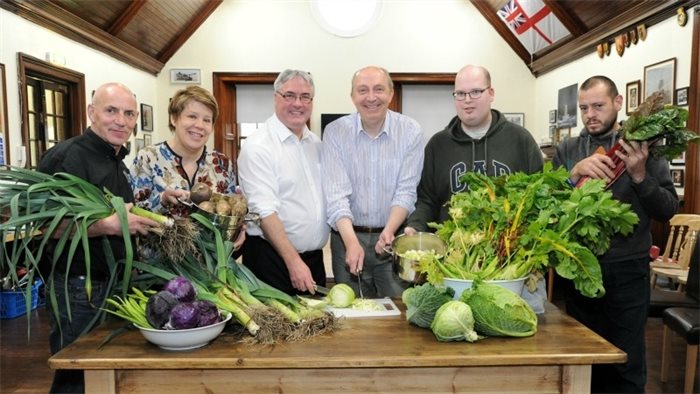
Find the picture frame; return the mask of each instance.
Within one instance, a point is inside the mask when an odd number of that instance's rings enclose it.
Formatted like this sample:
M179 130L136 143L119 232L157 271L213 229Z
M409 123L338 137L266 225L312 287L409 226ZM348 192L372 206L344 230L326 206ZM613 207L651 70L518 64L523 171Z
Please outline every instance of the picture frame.
M671 169L671 176L673 183L674 187L682 188L684 185L684 169Z
M153 107L147 104L141 103L140 109L141 111L141 127L142 131L153 131Z
M549 111L549 124L556 124L557 120L557 110L555 109Z
M641 80L636 80L626 84L626 100L625 98L626 106L626 114L630 115L638 109L641 99Z
M670 160L670 164L673 165L685 165L685 152L682 152L679 156Z
M185 68L175 68L170 70L170 84L197 84L201 83L201 69Z
M664 95L664 104L673 104L674 100L676 69L676 58L674 57L644 67L644 95L643 100L645 100L652 94L658 91L662 91Z
M503 113L504 117L509 121L513 123L517 124L522 127L524 127L524 113Z
M7 115L8 111L7 106L7 97L6 82L5 65L0 62L0 165L10 165L9 132L9 125Z
M150 134L144 134L143 137L144 142L144 146L148 146L152 145L152 135Z
M556 133L557 130L556 125L549 125L549 136L551 141L555 141L555 137Z
M578 84L573 84L566 87L559 89L558 93L557 124L558 128L576 127L577 123L577 112L578 88Z
M677 106L688 106L688 97L689 87L686 87L682 88L676 89L675 94L675 102Z
M136 138L134 139L135 147L135 152L136 154L145 146L144 141L144 139L140 138Z

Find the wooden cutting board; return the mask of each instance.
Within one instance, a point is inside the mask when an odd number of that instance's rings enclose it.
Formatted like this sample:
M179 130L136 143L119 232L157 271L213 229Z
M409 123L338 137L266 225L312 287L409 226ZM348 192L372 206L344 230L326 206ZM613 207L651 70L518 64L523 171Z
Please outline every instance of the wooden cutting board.
M357 318L372 317L401 316L401 312L394 302L389 298L372 299L377 302L383 309L378 311L369 311L357 310L349 308L335 308L331 307L327 309L330 311L337 317Z

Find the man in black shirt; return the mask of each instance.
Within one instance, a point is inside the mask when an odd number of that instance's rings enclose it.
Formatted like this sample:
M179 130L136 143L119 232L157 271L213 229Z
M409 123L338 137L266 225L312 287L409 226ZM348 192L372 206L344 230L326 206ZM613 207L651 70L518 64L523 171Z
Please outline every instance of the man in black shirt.
M50 174L61 172L70 173L84 179L102 189L106 188L116 196L122 197L127 204L127 211L132 207L133 193L127 176L128 170L123 161L128 152L124 145L131 135L138 117L137 104L134 95L126 86L116 83L109 83L98 87L87 110L92 125L81 135L65 141L48 150L40 162L37 170ZM54 265L53 280L49 280L57 297L57 311L50 310L51 323L50 342L52 355L71 343L80 335L88 330L107 294L109 271L102 241L104 236L108 239L115 261L125 258L125 246L117 213L96 222L88 228L92 293L88 301L85 289L86 267L82 248L78 248L69 265L67 247ZM50 392L84 392L84 383L82 371L57 370ZM128 227L131 234L145 234L157 222L128 213ZM70 320L64 297L66 286L70 297ZM46 256L53 256L55 241L48 244Z

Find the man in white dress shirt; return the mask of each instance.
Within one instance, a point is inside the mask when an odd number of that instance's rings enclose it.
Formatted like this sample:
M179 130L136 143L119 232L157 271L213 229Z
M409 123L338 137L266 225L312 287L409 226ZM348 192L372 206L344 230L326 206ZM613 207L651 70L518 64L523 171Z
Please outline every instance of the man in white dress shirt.
M418 123L409 117L389 110L388 106L393 96L393 84L388 71L380 67L370 66L357 71L352 78L351 98L358 112L343 117L329 124L324 131L322 160L323 186L327 207L328 222L334 230L331 236L331 248L334 278L337 283L347 283L358 293L357 271L361 270L363 295L373 297L399 297L407 284L399 279L394 273L389 255L383 255L383 247L390 244L407 217L414 209L417 188L423 163L424 138Z
M321 151L321 140L306 127L313 108L314 86L312 78L307 72L296 70L284 70L274 82L275 113L257 130L248 138L239 155L238 162L240 185L248 200L250 211L261 215L261 226L247 225L248 238L242 249L242 261L258 278L280 290L292 294L312 292L314 284L325 285L326 279L322 248L328 241L329 227L326 223L325 205L323 200L320 169Z

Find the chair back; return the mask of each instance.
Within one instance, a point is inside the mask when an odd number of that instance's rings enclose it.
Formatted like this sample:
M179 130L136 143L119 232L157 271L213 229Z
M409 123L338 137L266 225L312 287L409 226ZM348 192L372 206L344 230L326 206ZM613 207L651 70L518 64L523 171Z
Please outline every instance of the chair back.
M700 215L694 214L676 214L669 220L670 230L668 239L662 255L657 259L663 262L667 262L672 261L677 263L679 268L686 269L688 266L695 247L697 237L700 230Z
M686 294L697 301L700 300L700 238L695 239L695 247L690 258L689 267L688 277L685 289Z

